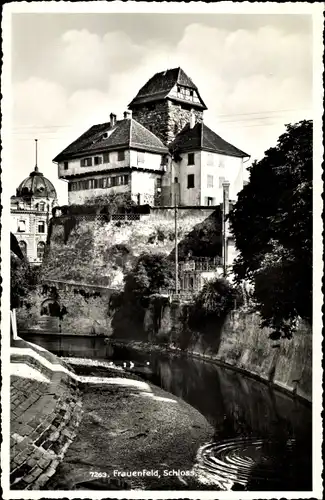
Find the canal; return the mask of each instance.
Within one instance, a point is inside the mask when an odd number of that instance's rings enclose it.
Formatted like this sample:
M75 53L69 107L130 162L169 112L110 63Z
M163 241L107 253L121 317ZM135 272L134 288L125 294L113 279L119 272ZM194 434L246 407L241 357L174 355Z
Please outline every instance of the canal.
M307 491L312 489L312 412L309 406L256 380L212 363L178 355L140 352L121 346L108 349L104 339L97 338L91 345L83 346L81 340L75 337L73 342L65 338L66 345L56 346L52 343L52 352L65 357L78 357L110 361L121 366L145 380L180 398L200 412L214 429L213 439L203 445L198 451L196 467L206 479L212 489L219 489L222 482L232 481L232 489L251 491ZM88 373L82 363L73 366L79 374ZM49 348L39 337L37 343ZM106 372L101 368L100 375Z

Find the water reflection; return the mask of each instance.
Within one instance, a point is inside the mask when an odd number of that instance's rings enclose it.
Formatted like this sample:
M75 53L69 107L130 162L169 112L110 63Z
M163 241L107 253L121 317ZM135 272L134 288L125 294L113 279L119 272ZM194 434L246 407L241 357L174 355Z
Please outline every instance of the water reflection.
M281 393L272 390L266 385L231 371L206 362L173 356L151 355L151 357L123 350L115 352L115 358L133 359L135 366L132 371L137 371L146 379L181 398L200 411L215 428L214 442L208 444L200 450L198 468L203 483L209 484L213 483L221 489L267 491L300 491L312 489L312 451L311 447L312 435L311 411L307 406ZM150 370L146 363L150 359Z

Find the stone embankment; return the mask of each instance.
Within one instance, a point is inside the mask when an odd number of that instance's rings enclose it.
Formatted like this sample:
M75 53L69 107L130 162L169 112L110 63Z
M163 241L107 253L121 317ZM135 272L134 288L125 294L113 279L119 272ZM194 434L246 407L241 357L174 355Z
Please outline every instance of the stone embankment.
M44 349L19 339L14 341L11 348L10 421L10 489L15 490L38 490L44 488L50 477L55 473L56 469L74 438L82 415L80 392L76 380L70 375L74 373L55 356Z

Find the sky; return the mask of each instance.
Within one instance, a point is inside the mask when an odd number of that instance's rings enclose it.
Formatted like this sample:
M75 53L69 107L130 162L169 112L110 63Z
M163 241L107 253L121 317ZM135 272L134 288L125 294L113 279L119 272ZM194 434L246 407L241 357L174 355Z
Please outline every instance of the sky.
M12 15L11 34L12 142L12 159L15 174L9 179L8 189L14 194L16 187L33 170L35 163L34 138L38 139L38 164L40 171L52 181L57 190L60 204L67 203L67 184L57 179L57 167L51 160L64 148L93 124L108 121L111 111L121 117L132 99L151 76L166 69L180 66L197 86L208 109L204 114L204 122L226 140L251 155L251 160L262 158L265 150L275 145L280 134L285 131L285 124L312 118L313 101L312 84L313 70L312 17L308 15L276 14L208 14L108 13L78 14L56 13L17 13Z

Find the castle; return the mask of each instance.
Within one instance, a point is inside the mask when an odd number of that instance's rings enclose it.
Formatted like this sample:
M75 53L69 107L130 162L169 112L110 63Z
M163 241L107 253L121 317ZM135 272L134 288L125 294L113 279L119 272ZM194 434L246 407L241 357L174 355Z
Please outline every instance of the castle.
M213 206L222 203L224 181L229 182L229 198L235 200L238 192L243 188L243 160L250 156L224 140L204 124L203 113L207 108L196 86L181 68L174 68L154 75L139 91L129 105L122 119L118 120L116 115L112 112L108 122L93 126L73 142L53 159L58 164L58 177L68 181L68 194L69 204L83 204L87 199L111 193L127 193L135 203L165 206L171 206L176 203L181 206Z

